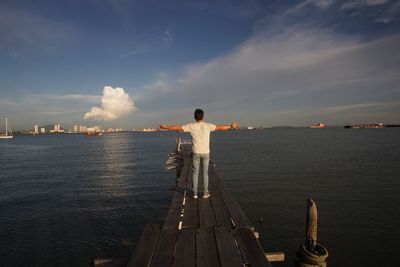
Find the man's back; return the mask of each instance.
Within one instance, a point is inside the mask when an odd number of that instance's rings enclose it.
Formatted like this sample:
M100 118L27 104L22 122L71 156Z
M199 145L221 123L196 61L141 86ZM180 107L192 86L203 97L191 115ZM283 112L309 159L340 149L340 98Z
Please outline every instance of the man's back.
M216 125L209 123L208 123L201 121L197 121L199 122L190 123L182 126L184 132L188 132L191 134L193 145L193 152L195 153L202 154L206 154L210 153L209 144L210 137L210 133L211 131L215 131L216 127Z

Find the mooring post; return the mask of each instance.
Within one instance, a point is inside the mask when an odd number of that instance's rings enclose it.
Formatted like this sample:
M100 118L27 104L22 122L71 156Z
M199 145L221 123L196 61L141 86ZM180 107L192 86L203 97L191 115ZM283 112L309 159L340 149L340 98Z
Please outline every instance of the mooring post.
M181 144L181 138L177 138L176 143L176 151L179 152L182 150L180 148Z
M294 262L296 267L327 267L326 260L328 256L328 252L326 248L321 245L317 243L317 209L316 204L311 198L307 200L306 223L306 232L305 243L300 246L296 254L298 259Z

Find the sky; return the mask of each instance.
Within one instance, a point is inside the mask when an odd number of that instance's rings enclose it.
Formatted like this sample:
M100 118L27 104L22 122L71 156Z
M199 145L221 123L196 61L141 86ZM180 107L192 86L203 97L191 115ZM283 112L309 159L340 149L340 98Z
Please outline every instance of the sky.
M390 0L300 0L190 1L120 0L47 0L28 1L0 0L0 118L8 117L14 129L27 129L36 124L43 125L58 123L66 127L76 124L131 128L157 127L161 123L176 124L192 122L194 108L204 108L206 121L223 124L236 120L242 126L305 126L322 122L328 125L339 125L361 123L400 123L400 1Z

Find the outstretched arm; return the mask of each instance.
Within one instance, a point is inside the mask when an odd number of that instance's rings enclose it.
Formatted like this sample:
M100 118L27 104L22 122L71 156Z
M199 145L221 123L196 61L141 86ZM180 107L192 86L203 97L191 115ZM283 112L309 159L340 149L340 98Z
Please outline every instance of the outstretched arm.
M160 127L162 129L170 131L175 131L182 132L184 131L182 127L182 125L173 125L169 126L166 124L161 124Z
M237 129L238 128L238 124L236 122L232 122L232 124L230 125L217 125L216 127L216 131L225 131L233 129Z

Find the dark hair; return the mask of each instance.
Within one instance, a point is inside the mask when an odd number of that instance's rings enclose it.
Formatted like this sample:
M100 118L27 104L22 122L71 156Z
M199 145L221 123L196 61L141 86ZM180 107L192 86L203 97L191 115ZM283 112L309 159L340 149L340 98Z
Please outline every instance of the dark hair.
M196 109L194 113L194 117L196 121L204 120L203 119L204 115L204 111L200 109Z

